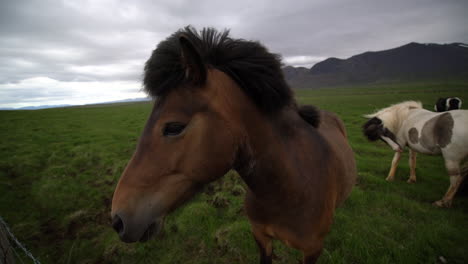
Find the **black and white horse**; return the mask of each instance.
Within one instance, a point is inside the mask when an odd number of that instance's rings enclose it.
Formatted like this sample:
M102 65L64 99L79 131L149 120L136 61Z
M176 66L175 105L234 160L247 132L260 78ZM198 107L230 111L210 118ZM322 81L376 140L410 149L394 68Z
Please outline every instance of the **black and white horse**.
M370 119L364 124L363 129L364 134L372 141L380 139L386 142L395 152L390 171L386 180L391 181L394 179L396 168L401 156L404 146L408 146L410 150L410 176L408 180L409 183L416 182L416 176L415 172L416 164L416 153L436 155L442 155L445 161L445 165L450 178L450 185L446 193L442 199L433 203L437 206L442 207L450 207L454 196L462 180L460 165L468 156L468 110L454 110L442 113L436 113L423 109L421 102L411 101L406 101L380 110L374 113L364 116Z
M434 106L434 110L437 112L443 112L453 110L461 109L462 102L460 98L456 97L449 97L447 98L439 98Z

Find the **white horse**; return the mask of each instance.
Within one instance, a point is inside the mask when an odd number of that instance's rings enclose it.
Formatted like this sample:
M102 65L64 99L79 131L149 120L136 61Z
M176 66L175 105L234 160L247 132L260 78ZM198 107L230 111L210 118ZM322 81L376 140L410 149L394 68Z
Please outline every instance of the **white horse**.
M445 195L441 200L434 202L434 205L441 207L450 207L454 196L462 180L460 169L461 164L468 156L468 110L457 110L441 113L436 113L423 109L421 102L411 101L406 101L380 110L372 114L364 116L370 119L364 124L363 129L364 134L372 141L380 139L386 142L395 152L390 171L386 180L391 181L394 179L396 168L401 156L404 146L408 146L410 150L410 176L408 180L409 184L417 181L415 172L416 164L416 152L426 154L437 155L442 154L448 174L450 178L450 185Z

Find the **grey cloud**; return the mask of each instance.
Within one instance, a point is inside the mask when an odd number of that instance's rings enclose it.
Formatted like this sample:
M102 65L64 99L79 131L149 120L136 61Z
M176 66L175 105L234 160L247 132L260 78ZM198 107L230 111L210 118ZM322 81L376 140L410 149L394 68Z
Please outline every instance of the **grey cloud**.
M245 0L231 1L190 1L186 0L158 1L147 0L123 2L119 1L78 1L72 0L54 1L50 0L34 1L17 0L13 1L2 1L0 6L0 88L5 95L4 84L17 83L29 78L46 77L65 83L70 81L95 82L129 81L140 82L144 63L157 43L185 25L191 24L197 27L211 26L219 29L230 28L233 37L262 41L272 52L281 54L287 62L310 66L317 58L336 57L345 58L365 51L387 49L414 41L443 43L454 42L468 42L467 16L468 2L463 0L412 0L379 1L371 0L351 1L347 0L291 1L249 1ZM301 61L296 58L306 58Z

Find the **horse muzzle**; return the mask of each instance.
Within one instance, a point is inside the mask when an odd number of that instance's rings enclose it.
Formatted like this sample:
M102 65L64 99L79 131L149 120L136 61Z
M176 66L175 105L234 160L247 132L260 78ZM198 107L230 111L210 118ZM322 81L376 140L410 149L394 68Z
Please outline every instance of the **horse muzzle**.
M162 217L154 221L148 223L150 224L138 223L128 218L123 214L115 214L112 218L112 226L117 233L122 241L126 243L141 242L145 242L149 240L153 236L158 234L162 230L164 221Z

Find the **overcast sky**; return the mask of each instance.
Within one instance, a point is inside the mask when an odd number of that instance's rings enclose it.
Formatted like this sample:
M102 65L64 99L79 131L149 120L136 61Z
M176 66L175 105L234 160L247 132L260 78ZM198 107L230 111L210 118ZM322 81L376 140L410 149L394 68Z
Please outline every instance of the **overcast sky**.
M189 24L199 28L209 26L221 29L230 28L232 37L261 41L273 52L282 54L284 64L308 67L328 57L346 58L359 53L396 47L411 42L437 43L468 42L468 0L329 0L279 1L245 0L226 1L152 0L145 1L89 0L56 0L0 0L0 107L16 107L57 104L82 104L146 96L141 90L141 80L144 63L158 43L180 28Z

